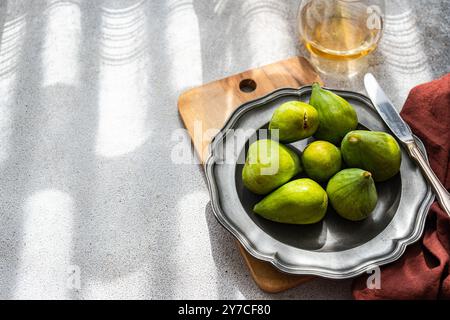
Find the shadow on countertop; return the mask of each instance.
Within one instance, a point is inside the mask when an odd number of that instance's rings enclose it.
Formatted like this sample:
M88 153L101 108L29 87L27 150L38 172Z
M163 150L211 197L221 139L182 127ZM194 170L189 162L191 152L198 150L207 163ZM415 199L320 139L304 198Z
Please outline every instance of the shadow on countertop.
M217 270L217 288L219 297L234 297L234 299L351 299L350 288L352 280L344 280L340 281L323 279L318 278L294 288L278 294L272 294L266 293L259 289L253 280L245 263L239 251L235 238L223 227L218 222L214 216L210 202L205 209L205 215L208 227L212 254Z

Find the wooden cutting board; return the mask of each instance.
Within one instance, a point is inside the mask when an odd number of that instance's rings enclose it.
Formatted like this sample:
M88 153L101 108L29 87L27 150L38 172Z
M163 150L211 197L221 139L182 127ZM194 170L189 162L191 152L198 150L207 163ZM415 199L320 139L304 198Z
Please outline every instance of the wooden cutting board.
M206 160L208 153L208 146L214 136L222 127L234 110L244 103L258 98L280 88L290 87L297 88L315 82L321 82L319 77L305 58L301 57L294 57L289 59L251 70L189 90L180 96L178 102L179 113L191 137L196 150L202 162ZM311 277L290 275L280 272L269 263L255 259L238 243L239 249L243 256L253 278L259 287L266 292L275 293L281 292L296 286L311 279Z

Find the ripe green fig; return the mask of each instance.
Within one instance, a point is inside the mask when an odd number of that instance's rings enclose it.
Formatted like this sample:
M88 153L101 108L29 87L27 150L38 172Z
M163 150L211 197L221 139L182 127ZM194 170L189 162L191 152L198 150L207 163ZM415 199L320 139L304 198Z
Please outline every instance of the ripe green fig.
M315 133L319 125L319 119L317 110L309 104L298 101L292 101L283 104L275 110L269 125L269 130L279 130L278 135L279 141L286 143L290 143L310 137Z
M297 154L287 147L273 140L258 140L249 147L245 164L242 173L242 179L246 188L255 193L261 195L267 194L289 181L295 176L302 171L300 160Z
M320 124L318 129L314 135L318 140L324 140L332 143L338 145L347 133L357 128L358 124L358 119L355 109L346 100L330 91L323 89L317 82L313 86L311 97L309 103L318 110Z
M331 205L339 215L346 219L353 221L360 221L365 219L370 215L377 205L378 197L376 187L374 181L370 172L359 169L345 169L334 176L329 182L326 189Z
M344 160L349 167L360 168L371 172L375 181L380 182L388 180L397 174L400 170L402 157L400 148L396 140L389 134L383 132L365 131L359 130L348 133L342 142L341 150Z
M299 224L301 225L317 223L323 219L327 211L328 199L326 192L319 184L310 179L300 179L287 183L267 196L260 202L254 206L254 212L263 217L269 220L281 223L290 224Z
M302 164L305 171L310 178L321 183L326 182L334 175L341 170L342 164L342 159L340 150L334 145L325 141L315 141L306 147L302 155Z

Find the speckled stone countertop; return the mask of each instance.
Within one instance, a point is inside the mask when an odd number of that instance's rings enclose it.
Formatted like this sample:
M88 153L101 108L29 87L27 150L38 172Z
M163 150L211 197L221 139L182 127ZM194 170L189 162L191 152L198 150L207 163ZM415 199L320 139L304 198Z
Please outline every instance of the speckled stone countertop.
M0 4L0 171L0 298L125 299L133 298L332 299L350 298L350 281L317 280L277 295L269 295L260 291L249 275L232 237L216 222L212 214L201 165L174 165L171 155L175 146L190 146L189 140L176 138L182 127L176 105L179 94L186 89L248 69L303 53L296 34L296 13L299 1L253 0L170 0L166 1L116 0L91 1L83 0L2 0ZM368 69L379 78L399 109L413 86L441 76L450 71L449 29L450 7L447 0L398 1L388 1L385 35L378 51L367 59ZM322 76L328 86L363 91L361 75L347 76L340 70L338 75L328 72Z

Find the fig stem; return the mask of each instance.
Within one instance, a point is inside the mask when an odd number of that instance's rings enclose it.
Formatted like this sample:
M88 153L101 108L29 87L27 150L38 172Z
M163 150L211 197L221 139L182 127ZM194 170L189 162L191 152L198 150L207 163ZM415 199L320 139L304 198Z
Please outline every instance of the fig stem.
M372 175L370 172L366 171L363 173L363 175L365 178L369 178L373 176Z

